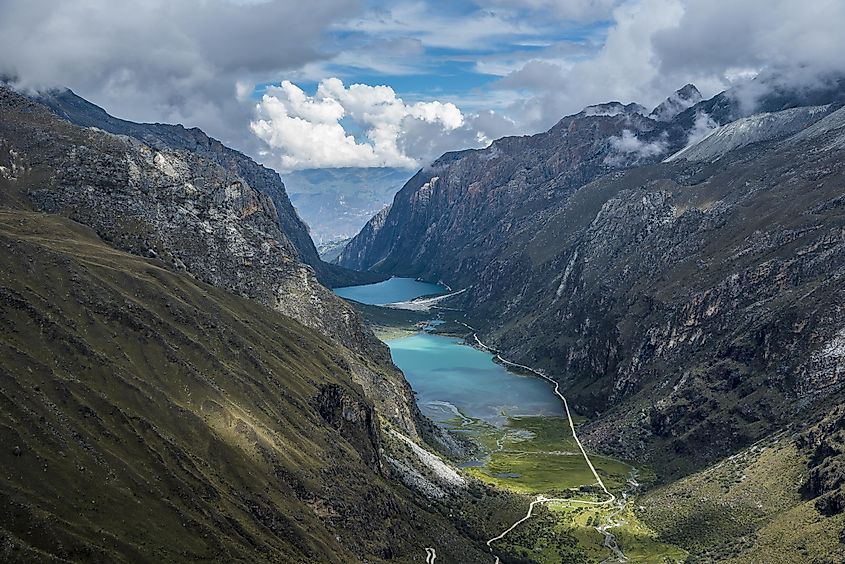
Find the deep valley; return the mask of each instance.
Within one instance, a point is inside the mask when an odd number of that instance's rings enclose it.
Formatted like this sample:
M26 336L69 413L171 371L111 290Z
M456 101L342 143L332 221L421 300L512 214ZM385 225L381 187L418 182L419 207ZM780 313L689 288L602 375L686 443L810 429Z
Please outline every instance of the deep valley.
M588 84L573 98L571 80L549 80L559 59L520 61L552 47L531 39L543 25L522 26L514 61L440 45L512 20L526 6L496 2L457 35L420 3L313 32L306 24L330 6L211 0L194 4L198 21L166 29L186 37L209 24L208 5L227 17L225 33L209 33L202 45L222 61L156 83L131 100L140 105L177 83L162 108L182 107L197 76L222 76L212 90L224 100L185 114L230 133L237 145L224 144L197 127L123 120L51 80L26 82L0 62L0 541L1 562L196 562L545 564L549 563L845 563L845 68L730 68L732 78L651 96L659 80L631 91L650 95L650 108L627 100L569 107L604 83ZM429 101L409 62L434 49L459 89ZM331 69L361 69L385 54L404 89L314 77ZM587 62L611 20L596 20L558 47L575 70ZM235 31L289 42L246 73ZM298 68L307 86L258 80L282 55L309 59ZM525 79L550 81L550 98L524 100L508 83ZM588 6L618 20L654 5L633 0ZM468 63L503 75L466 88ZM156 53L156 64L183 65L188 47ZM99 80L123 94L128 67ZM293 40L272 27L281 20L303 26ZM238 15L272 9L275 17L238 23ZM544 21L573 6L541 3ZM417 39L377 35L395 24ZM461 6L448 13L455 19L482 8ZM460 111L482 98L494 109ZM588 16L566 12L567 27ZM0 20L23 12L0 6ZM569 106L547 122L539 116Z

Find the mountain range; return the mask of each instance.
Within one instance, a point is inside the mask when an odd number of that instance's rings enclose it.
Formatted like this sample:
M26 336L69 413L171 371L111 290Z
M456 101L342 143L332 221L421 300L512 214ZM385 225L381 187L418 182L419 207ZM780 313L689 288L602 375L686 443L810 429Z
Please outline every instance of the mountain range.
M636 104L603 103L564 118L543 134L499 139L484 149L448 153L418 172L345 248L337 262L349 268L442 281L460 292L442 304L462 310L483 339L515 362L541 367L557 381L577 411L592 417L581 433L593 449L653 465L664 484L701 472L775 436L792 436L807 464L789 494L812 503L823 515L839 515L832 528L841 530L845 478L839 429L845 379L845 322L842 279L845 274L845 82L837 76L811 87L772 87L762 76L754 86L765 92L750 104L745 90L729 90L705 101L690 84L650 111ZM695 554L690 540L707 520L693 513L688 522L673 525L677 539Z
M372 216L390 203L398 190L414 172L399 168L331 168L327 169L309 169L287 172L284 176L286 190L297 211L307 224L312 238L318 246L352 238Z
M557 383L575 413L588 417L577 433L591 449L631 461L656 476L656 484L637 501L636 513L663 541L683 548L694 562L840 561L845 552L845 447L843 443L845 220L845 81L836 77L812 87L789 88L761 77L754 93L735 88L706 100L689 84L652 109L616 102L592 105L536 135L497 139L488 148L448 153L416 173L347 245L333 265L323 262L279 175L193 128L122 121L66 89L25 94L0 84L0 316L4 328L0 340L0 468L0 559L7 561L118 561L417 562L459 554L464 562L491 562L488 539L523 517L525 498L469 478L442 461L468 447L421 415L406 379L356 309L328 289L400 275L447 283L456 293L440 302L512 362L535 367ZM525 554L502 554L502 562L525 562Z

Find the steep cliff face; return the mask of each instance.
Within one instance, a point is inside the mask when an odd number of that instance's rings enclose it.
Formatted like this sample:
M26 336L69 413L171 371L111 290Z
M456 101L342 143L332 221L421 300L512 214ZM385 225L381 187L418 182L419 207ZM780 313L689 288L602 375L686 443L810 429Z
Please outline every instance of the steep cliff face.
M505 138L493 142L487 149L448 153L415 175L397 194L387 216L381 211L347 246L337 263L354 269L428 276L435 280L445 275L458 284L469 284L478 267L500 253L489 247L502 247L513 229L566 202L574 190L607 173L681 157L679 151L695 144L702 159L715 158L741 146L785 137L808 127L845 103L845 79L833 78L814 89L787 90L768 83L756 86L767 93L756 97L750 107L745 92L727 91L703 101L692 84L680 89L647 116L643 106L613 102L595 105L564 119L547 132L531 136ZM698 142L712 132L710 145ZM712 147L719 147L720 155L712 154ZM759 82L775 80L764 76Z
M845 273L841 186L845 176L841 153L826 150L832 138L820 138L815 142L761 147L709 164L659 165L590 183L524 240L531 252L487 270L480 278L486 288L506 284L496 272L527 271L504 300L492 293L469 304L472 312L495 319L488 331L507 351L551 368L569 383L570 393L581 410L604 414L586 433L595 444L627 456L654 457L669 472L712 461L803 415L841 393L842 378L836 338L845 323L840 305L843 296L838 281ZM543 240L562 242L555 256L544 255Z
M831 410L822 420L797 437L796 445L809 455L810 472L805 487L805 493L812 498L817 509L825 515L842 514L845 510L845 408L840 405Z
M293 207L278 173L257 163L245 155L226 146L196 128L187 129L180 125L153 123L141 124L115 118L99 107L78 96L67 88L38 94L35 99L58 116L76 125L87 128L92 127L111 133L135 138L151 149L167 152L186 152L218 165L227 172L243 180L254 190L269 197L273 203L280 228L292 245L300 261L312 266L322 283L330 287L377 281L378 277L354 272L324 263L320 259L307 227Z
M337 262L343 266L460 282L498 252L502 243L523 220L555 200L567 197L574 189L600 174L619 167L609 156L654 159L664 151L658 141L654 154L626 152L627 146L616 152L625 135L650 133L657 123L641 115L642 107L614 103L588 108L579 114L564 119L548 132L534 136L503 138L486 149L448 153L414 176L397 195L388 213L381 212L347 246Z
M418 415L409 387L391 361L387 349L364 324L358 315L345 303L320 284L313 269L300 261L299 250L282 228L273 197L253 187L250 180L206 157L203 151L156 149L134 138L78 127L56 117L41 105L8 90L0 88L0 152L10 164L1 173L8 190L43 211L60 214L91 227L117 248L164 261L174 269L186 271L200 280L253 299L291 316L342 345L353 376L384 414L413 436Z
M412 179L397 196L387 216L377 218L345 249L341 264L444 281L456 289L467 288L448 305L462 307L490 341L519 361L543 367L564 383L577 409L599 417L582 432L596 447L630 457L654 460L665 473L685 472L726 455L790 421L810 415L841 395L842 373L837 337L845 324L839 280L843 275L843 145L842 90L829 95L771 96L764 100L765 110L810 101L814 106L771 113L728 125L668 163L660 162L694 138L696 116L707 112L712 126L739 118L740 104L728 92L693 106L662 123L609 103L564 119L545 135L497 141L488 149L446 155Z
M689 108L694 106L703 100L702 96L698 89L692 84L688 84L674 93L652 110L649 116L659 121L670 121L679 114Z

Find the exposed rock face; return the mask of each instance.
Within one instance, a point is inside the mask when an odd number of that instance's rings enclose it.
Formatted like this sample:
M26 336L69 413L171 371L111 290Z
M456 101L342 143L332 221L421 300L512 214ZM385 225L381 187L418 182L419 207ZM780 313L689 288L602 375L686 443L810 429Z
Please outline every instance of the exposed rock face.
M789 109L773 113L762 113L742 118L716 129L705 138L693 145L682 150L668 158L669 162L680 159L692 161L712 161L722 157L729 152L752 144L793 135L817 122L833 110L830 105L824 105Z
M845 408L837 406L820 422L796 438L797 445L810 455L810 474L805 488L808 494L816 499L815 503L818 510L825 515L841 513L845 508Z
M827 98L808 94L792 99L824 105L759 116L722 129L733 132L700 159L659 162L688 143L696 115L706 111L718 125L739 117L741 108L728 92L688 108L666 123L635 113L604 111L567 117L546 134L499 140L486 150L447 154L409 182L397 196L387 216L378 218L346 247L340 264L444 281L455 289L468 288L449 304L463 307L492 343L520 362L545 367L566 385L568 395L582 412L601 415L583 434L596 446L628 457L651 458L667 473L684 472L730 453L790 421L813 413L826 397L841 395L840 333L845 324L840 280L845 274L845 221L842 190L845 122L837 110L842 91ZM643 153L637 163L607 158L625 150ZM770 96L763 108L790 104L786 97ZM665 154L647 154L654 143L664 143ZM704 153L707 138L689 154Z
M366 276L329 265L321 261L307 228L292 205L284 186L277 172L260 165L245 155L226 146L196 128L187 129L180 125L160 124L139 124L115 118L99 107L76 95L67 88L39 94L36 100L50 109L58 116L81 127L93 127L115 134L133 137L152 149L165 152L186 152L199 157L209 163L214 163L230 174L243 180L254 190L269 197L273 203L280 228L295 249L298 259L314 268L320 281L329 286L338 286L376 281L378 277Z
M7 175L15 190L41 210L64 215L95 229L101 237L122 250L158 259L176 269L186 271L206 283L249 297L288 315L344 345L350 371L382 413L414 437L417 412L408 385L390 360L389 352L348 305L318 282L314 269L300 261L300 250L286 233L273 197L253 187L252 182L263 182L263 167L241 165L248 173L246 178L206 157L204 151L157 149L133 138L77 127L54 116L44 107L6 89L0 88L0 135L7 160L14 155L16 180Z
M685 110L701 102L703 98L697 88L693 84L688 84L678 90L656 107L652 111L648 116L659 121L669 121Z
M377 417L373 409L359 398L335 384L331 384L322 387L313 401L322 418L335 429L358 450L363 460L374 470L381 473L380 437L377 422Z
M359 244L353 249L348 249L349 242L344 247L337 259L337 262L343 261L348 264L353 264L362 265L369 262L366 254L368 250L365 244L360 243L362 241L373 241L378 237L380 232L384 226L390 211L390 206L387 206L370 219L362 229L360 235Z
M598 116L609 117L613 117L621 115L644 114L647 108L635 103L625 105L619 102L614 101L605 103L588 106L577 115L584 117L593 117Z
M596 176L616 167L605 160L614 150L609 140L626 132L649 133L656 124L636 111L639 107L611 103L590 108L579 114L564 119L548 132L529 137L510 137L495 141L488 149L448 153L414 176L397 195L391 208L379 213L343 251L338 264L352 268L394 272L414 276L425 274L433 280L457 280L456 271L475 271L491 255L499 252L502 243L522 221L527 210L544 208L550 200L562 197Z

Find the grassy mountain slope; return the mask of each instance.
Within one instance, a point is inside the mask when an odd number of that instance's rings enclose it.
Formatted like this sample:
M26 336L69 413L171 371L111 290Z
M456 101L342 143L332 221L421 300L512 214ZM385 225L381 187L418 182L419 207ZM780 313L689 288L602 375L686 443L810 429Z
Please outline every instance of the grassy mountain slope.
M375 411L352 380L337 347L306 327L266 307L168 270L163 263L126 254L104 244L91 230L63 218L7 209L0 212L0 367L0 504L0 559L5 561L72 560L153 562L186 560L308 562L416 560L430 538L473 561L482 556L437 513L418 506L408 491L388 479L379 454L381 442Z
M157 257L174 270L185 271L207 283L253 299L292 317L343 345L355 379L386 416L392 418L413 435L417 413L409 387L391 361L387 347L376 339L352 308L319 283L314 270L303 262L270 194L258 189L262 182L244 176L198 149L158 149L131 137L80 127L56 116L48 108L4 87L0 89L0 189L9 203L65 216L91 227L113 246L137 255Z
M788 563L801 562L826 563L842 562L845 557L845 514L841 513L828 517L818 511L814 500L808 499L806 486L808 478L806 450L798 447L789 433L780 433L709 468L651 492L641 500L638 515L656 529L662 539L689 549L691 562L772 563Z

